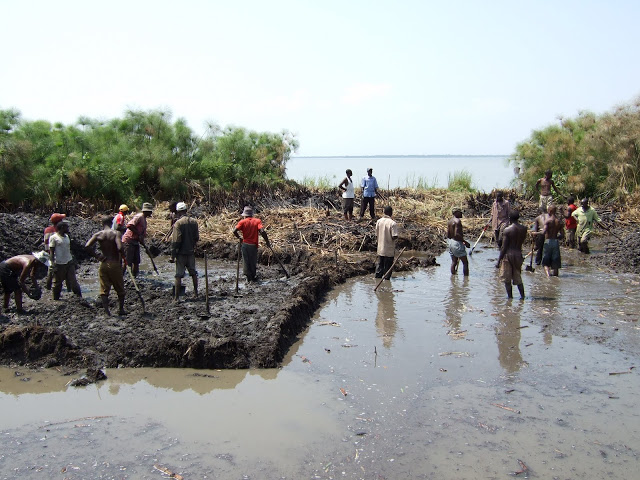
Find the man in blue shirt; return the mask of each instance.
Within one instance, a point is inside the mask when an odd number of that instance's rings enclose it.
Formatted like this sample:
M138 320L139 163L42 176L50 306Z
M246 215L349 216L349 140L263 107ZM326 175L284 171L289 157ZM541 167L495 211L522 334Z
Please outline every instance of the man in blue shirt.
M376 219L375 210L375 198L378 188L377 180L372 174L372 168L367 168L367 176L363 177L361 184L363 198L362 199L360 211L359 222L363 217L368 205L370 215L372 219Z

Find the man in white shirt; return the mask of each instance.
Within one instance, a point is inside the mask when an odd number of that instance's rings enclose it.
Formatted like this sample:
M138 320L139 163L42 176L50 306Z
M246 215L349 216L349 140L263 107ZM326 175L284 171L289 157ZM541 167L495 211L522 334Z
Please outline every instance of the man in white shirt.
M375 275L376 278L382 278L385 273L390 269L394 259L395 253L395 241L398 236L398 230L397 223L391 218L393 211L391 206L385 206L383 211L384 215L376 223L377 246L378 264ZM390 274L385 277L388 281L390 278Z
M51 267L53 271L53 286L52 291L54 300L59 300L62 289L63 282L67 282L67 287L71 289L78 297L81 297L81 290L76 278L75 262L72 257L70 245L70 239L68 235L69 229L69 221L63 220L56 225L56 231L49 239L49 244L51 263Z

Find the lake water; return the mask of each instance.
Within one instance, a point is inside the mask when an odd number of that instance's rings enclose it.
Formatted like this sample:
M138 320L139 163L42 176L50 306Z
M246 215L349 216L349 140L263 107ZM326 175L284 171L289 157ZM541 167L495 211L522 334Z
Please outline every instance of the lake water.
M341 157L292 157L287 164L287 177L302 183L307 179L326 179L331 184L337 185L345 176L345 171L348 167L352 170L354 179L360 180L366 173L367 168L373 168L373 174L377 179L380 188L416 188L421 181L431 187L447 188L449 176L464 170L471 174L474 188L487 192L497 188L508 188L514 176L513 166L506 164L507 156L502 156L401 156Z
M279 369L222 371L167 369L107 369L108 380L80 389L67 386L69 379L52 370L36 373L17 368L0 370L0 478L160 479L163 471L176 472L188 479L444 479L508 478L525 467L529 470L517 478L563 479L574 478L632 479L640 466L640 424L637 403L640 381L637 371L638 360L640 286L636 275L619 275L593 267L586 256L563 250L564 267L557 278L547 278L542 269L523 273L527 299L508 301L494 267L498 250L481 246L470 259L471 277L450 276L447 253L437 259L443 266L399 274L374 292L377 281L371 276L352 279L330 291L308 328ZM617 339L609 348L599 341L606 337Z

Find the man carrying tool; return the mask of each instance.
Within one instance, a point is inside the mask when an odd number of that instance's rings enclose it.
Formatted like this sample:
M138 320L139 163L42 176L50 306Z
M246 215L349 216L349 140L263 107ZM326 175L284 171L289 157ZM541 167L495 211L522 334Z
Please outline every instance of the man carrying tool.
M253 217L253 208L249 206L245 206L242 215L244 218L238 222L232 233L242 242L243 273L249 282L257 282L256 274L257 268L258 235L259 233L267 244L269 241L267 235L263 228L261 220ZM242 231L242 238L237 232Z
M520 214L518 210L511 210L509 214L510 225L503 230L503 241L496 268L500 268L500 277L504 284L509 299L513 298L512 285L516 285L520 294L520 299L524 299L525 295L521 272L523 260L522 251L522 246L527 236L528 231L526 227L518 222Z
M195 219L187 215L187 206L183 201L176 204L176 220L173 226L172 243L172 258L176 264L175 282L174 291L174 301L178 300L182 285L182 279L187 269L192 279L194 291L194 297L198 296L198 275L195 266L195 247L199 239L198 223Z
M126 229L126 216L129 209L126 204L120 205L118 213L114 216L111 227L113 230L118 231L121 237L125 233Z
M144 245L144 240L146 235L147 225L147 217L152 216L153 208L150 203L145 202L142 207L142 211L134 216L126 225L126 231L122 237L122 244L125 262L127 266L131 266L134 278L139 273L139 265L141 261L140 250L140 244Z
M44 250L49 256L49 240L51 235L55 233L55 228L58 223L66 218L66 214L53 213L50 218L51 225L45 228L43 237L44 243ZM48 269L48 270L45 282L45 287L48 291L51 289L53 277L53 273L52 269Z
M539 207L539 215L535 219L533 225L533 235L536 254L535 257L535 261L536 265L540 265L542 261L543 250L544 244L544 235L542 231L547 218L547 210L543 207Z
M498 248L501 248L502 242L502 233L508 224L509 220L509 211L510 205L508 200L504 200L504 195L502 191L496 191L496 197L492 205L491 212L491 218L490 222Z
M54 300L59 300L63 284L65 281L68 287L79 297L82 296L80 287L76 278L76 264L71 253L69 233L69 221L63 220L56 225L56 232L49 238L49 245L51 261L51 268L53 271L53 286L52 291Z
M124 281L122 273L121 252L122 248L121 235L117 230L112 228L112 222L109 217L105 217L102 223L104 229L96 233L88 240L85 246L100 262L98 273L100 289L100 295L103 306L107 315L111 315L109 307L109 294L112 286L117 293L119 304L119 308L118 315L125 315L124 306L125 294ZM100 254L98 254L93 246L96 242L100 245Z
M564 238L564 222L556 217L556 207L552 205L548 207L548 214L545 220L544 227L541 233L544 235L544 242L542 264L548 277L552 276L558 276L558 271L561 266L561 261L560 246L558 238Z
M382 278L391 267L393 263L395 255L395 242L398 236L398 230L397 223L391 219L393 211L391 206L385 206L383 210L384 215L376 223L377 246L378 264L375 274L375 278ZM384 278L390 280L391 272Z
M41 251L30 254L18 255L10 258L4 261L0 262L0 282L4 292L3 307L5 311L8 309L11 295L13 293L16 306L16 312L20 314L26 313L23 308L22 295L23 291L36 300L40 298L40 291L37 284L37 279L42 279L46 274L45 269L40 267L49 267L49 256L45 251ZM30 278L32 283L32 289L30 290L25 283L27 278Z
M470 243L463 239L463 227L461 222L462 212L461 208L455 206L452 210L453 218L448 222L447 231L447 235L450 255L452 260L451 269L451 274L456 275L458 267L458 262L462 260L463 266L463 276L469 276L469 267L467 255L465 247L470 247Z
M577 220L576 236L578 243L578 250L586 254L590 254L588 242L593 232L594 221L602 226L601 221L596 211L591 207L590 207L588 198L583 198L581 201L581 207L577 208L571 215Z
M554 181L552 178L552 170L545 170L545 176L537 180L535 187L538 192L540 196L539 207L544 208L546 212L549 206L553 204L553 198L551 194L551 190L552 186L558 196L562 197L562 194L558 190Z
M359 218L358 221L361 221L368 206L370 215L372 220L376 218L375 209L375 198L378 190L378 186L376 178L372 174L373 169L368 167L366 176L362 178L361 184L362 192L362 199Z

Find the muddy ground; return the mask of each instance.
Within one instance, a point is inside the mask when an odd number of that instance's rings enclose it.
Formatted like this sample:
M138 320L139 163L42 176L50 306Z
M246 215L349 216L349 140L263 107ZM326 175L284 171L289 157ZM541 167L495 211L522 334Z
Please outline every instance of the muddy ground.
M189 277L184 280L188 294L175 305L171 299L172 278L152 276L149 272L139 277L138 284L147 309L144 314L131 282L127 279L126 315L108 317L93 298L76 298L70 293L64 294L62 301L54 302L47 290L40 301L25 300L27 314L17 315L13 303L0 317L0 364L8 366L58 367L72 371L82 368L119 367L171 367L226 368L277 367L289 348L307 326L311 316L327 292L334 286L353 276L371 274L375 268L375 237L372 223L366 222L344 224L338 211L329 211L327 217L319 216L318 221L290 231L286 244L278 247L278 254L291 276L286 277L271 251L262 246L260 250L259 284L247 284L241 279L238 295L235 289L235 274L218 276L210 274L210 309L206 309L204 281L200 282L200 296L193 299ZM30 213L0 213L0 259L40 249L42 233L49 217ZM422 253L419 259L406 254L398 263L397 270L435 266L435 256L444 251L443 231L404 220L397 246ZM640 273L640 233L628 229L615 235L602 254L592 255L592 261L625 272ZM80 261L79 283L96 282L97 264L84 250L83 245L100 226L97 220L70 216L73 255ZM206 249L210 258L228 262L228 270L236 272L236 245L231 234L229 240L219 239L200 245L201 251ZM330 236L332 230L348 231L362 240L358 248L347 251L336 247L316 248L308 243ZM479 195L469 199L466 216L487 217L486 204L490 200ZM535 215L535 206L522 202L523 218L527 224ZM166 252L169 245L155 238L151 246ZM166 265L166 257L158 257L162 270L167 271L174 267ZM481 230L468 231L469 241L475 239ZM111 293L112 311L118 311Z

